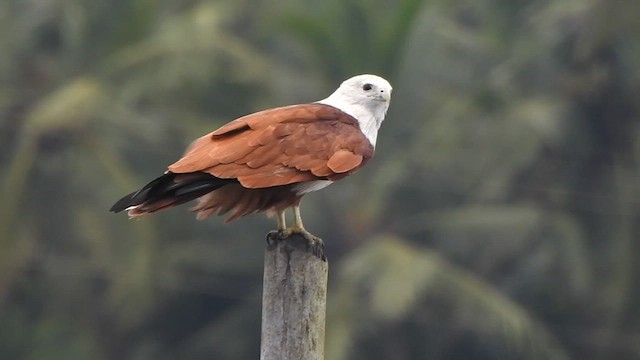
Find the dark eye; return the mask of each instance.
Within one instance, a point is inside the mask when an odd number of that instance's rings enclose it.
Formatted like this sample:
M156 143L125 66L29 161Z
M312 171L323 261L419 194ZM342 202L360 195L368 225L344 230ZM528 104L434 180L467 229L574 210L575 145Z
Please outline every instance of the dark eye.
M363 85L362 89L366 91L368 91L372 89L372 85L368 83L367 83Z

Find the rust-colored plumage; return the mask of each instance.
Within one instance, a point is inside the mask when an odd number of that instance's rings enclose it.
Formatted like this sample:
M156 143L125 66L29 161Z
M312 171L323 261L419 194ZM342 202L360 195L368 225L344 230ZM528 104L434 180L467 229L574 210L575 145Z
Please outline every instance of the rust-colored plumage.
M169 167L169 171L176 173L202 171L220 178L235 178L246 188L257 189L322 179L337 180L356 170L373 155L373 147L362 133L356 120L338 109L321 104L291 106L263 111L240 118L195 141L182 158Z

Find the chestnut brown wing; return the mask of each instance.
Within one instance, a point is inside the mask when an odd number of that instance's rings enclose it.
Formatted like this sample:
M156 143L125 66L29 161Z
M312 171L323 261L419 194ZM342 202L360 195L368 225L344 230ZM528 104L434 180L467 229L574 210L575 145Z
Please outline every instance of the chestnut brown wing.
M234 120L215 131L200 138L193 143L182 158L168 168L170 172L179 173L200 171L209 173L219 178L228 179L235 178L246 188L263 188L322 179L337 180L355 171L373 156L373 147L361 131L356 120L349 115L331 106L320 104L307 104L290 106L263 111Z

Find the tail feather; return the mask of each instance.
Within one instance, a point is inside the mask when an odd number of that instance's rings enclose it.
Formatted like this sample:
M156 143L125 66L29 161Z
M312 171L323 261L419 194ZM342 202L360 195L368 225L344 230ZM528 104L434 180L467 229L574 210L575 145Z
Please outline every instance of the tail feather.
M220 179L210 174L201 172L185 173L175 173L169 172L152 181L141 189L126 196L119 200L111 207L110 211L117 213L128 209L130 216L137 216L158 211L162 209L188 202L228 184L237 182L237 179Z

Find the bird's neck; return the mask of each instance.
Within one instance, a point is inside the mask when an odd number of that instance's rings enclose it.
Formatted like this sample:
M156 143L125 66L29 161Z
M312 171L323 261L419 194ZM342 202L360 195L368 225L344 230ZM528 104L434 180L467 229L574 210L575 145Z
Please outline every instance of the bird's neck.
M329 96L330 97L317 102L319 103L335 107L351 116L357 120L361 130L373 147L375 147L377 138L378 131L386 114L386 107L381 106L372 110L371 108L357 103L356 104L347 102L340 98Z

